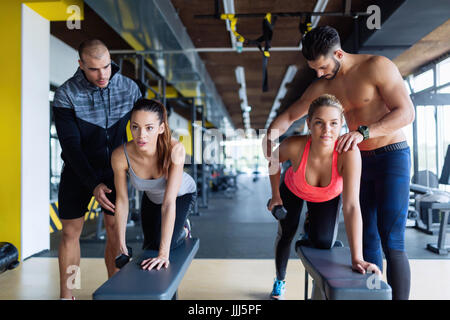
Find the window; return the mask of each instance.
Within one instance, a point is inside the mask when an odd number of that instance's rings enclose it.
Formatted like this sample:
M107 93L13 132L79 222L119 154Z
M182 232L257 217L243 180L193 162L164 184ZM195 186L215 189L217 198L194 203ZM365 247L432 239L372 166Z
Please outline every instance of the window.
M436 160L436 153L437 149L436 142L436 125L434 111L435 113L435 107L431 106L418 106L417 109L416 122L417 120L418 148L418 167L419 171L426 170L431 171L439 177L439 173L437 173Z
M433 86L434 85L434 81L433 76L434 76L433 69L431 69L427 71L416 76L412 79L412 87L414 91L414 92L418 92Z
M450 123L450 105L446 105L444 106L437 106L438 139L438 162L439 160L438 167L438 178L441 175L444 162L448 146L450 145L450 128L447 123ZM446 185L440 185L439 188L447 191L450 191L450 186Z
M407 81L405 80L403 81L408 94L409 95L411 95L411 91Z
M446 59L437 64L437 85L439 86L450 82L450 57ZM446 92L449 93L450 93L450 92Z
M411 177L413 176L414 172L414 158L413 154L414 154L413 134L413 124L411 123L402 129L406 137L406 140L410 148L411 158L411 166L410 173Z

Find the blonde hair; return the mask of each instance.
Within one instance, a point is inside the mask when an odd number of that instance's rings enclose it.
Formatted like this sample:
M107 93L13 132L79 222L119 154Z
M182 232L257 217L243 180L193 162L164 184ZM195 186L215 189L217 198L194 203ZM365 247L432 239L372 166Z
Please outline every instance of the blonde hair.
M337 108L340 111L341 115L341 120L343 120L343 113L344 113L342 105L338 99L333 95L329 94L323 94L314 100L310 105L308 112L308 119L312 119L313 116L317 109L323 106L328 106Z

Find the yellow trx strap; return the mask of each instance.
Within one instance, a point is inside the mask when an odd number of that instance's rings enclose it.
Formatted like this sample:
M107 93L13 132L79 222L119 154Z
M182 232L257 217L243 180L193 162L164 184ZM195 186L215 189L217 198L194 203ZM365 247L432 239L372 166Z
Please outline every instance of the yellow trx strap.
M305 18L305 22L302 22L302 16L300 19L299 29L302 35L304 35L308 32L312 30L312 27L311 16L309 15Z
M243 43L245 40L245 38L236 31L237 18L236 18L234 14L221 14L221 19L224 20L229 20L231 29L237 40L238 41Z
M267 20L270 26L271 24L272 26L272 18L271 13L267 13L265 17L265 20ZM264 56L266 57L270 57L270 54L268 48L264 48L266 49L263 52Z

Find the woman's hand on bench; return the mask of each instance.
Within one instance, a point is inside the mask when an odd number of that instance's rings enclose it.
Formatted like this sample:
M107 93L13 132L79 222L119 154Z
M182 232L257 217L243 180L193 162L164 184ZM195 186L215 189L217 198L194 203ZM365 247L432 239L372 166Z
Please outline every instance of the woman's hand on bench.
M352 261L352 268L353 270L358 272L364 274L367 272L370 273L374 273L380 276L382 275L382 274L378 266L372 263L367 262L363 260L356 260Z
M145 270L152 270L153 268L157 268L155 269L159 270L161 269L161 267L167 268L168 267L170 263L169 258L165 256L160 255L157 257L144 260L141 264L142 269Z

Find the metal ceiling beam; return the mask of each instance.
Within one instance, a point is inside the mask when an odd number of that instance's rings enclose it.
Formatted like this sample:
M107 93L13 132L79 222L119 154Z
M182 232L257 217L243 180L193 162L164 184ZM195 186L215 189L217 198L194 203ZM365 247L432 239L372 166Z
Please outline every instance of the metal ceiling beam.
M110 50L110 54L137 54L141 55L158 54L183 54L191 52L197 52L195 53L202 52L236 52L236 48L226 47L212 47L210 48L194 48L182 50L145 50L141 51L131 50ZM271 47L269 51L300 51L299 47ZM241 52L260 52L259 48L255 47L244 47Z
M419 94L411 95L414 104L418 106L426 106L431 105L429 106L442 105L450 105L450 94L440 93L432 93L427 92Z
M347 12L343 11L344 12L312 12L273 12L271 16L276 16L280 18L287 17L295 17L318 16L327 16L344 17L348 17L353 18L357 16L367 16L371 13L363 12L350 12L352 11ZM267 13L249 13L247 14L233 14L237 18L264 18ZM220 19L220 15L218 18L216 15L194 15L194 18L201 19Z

